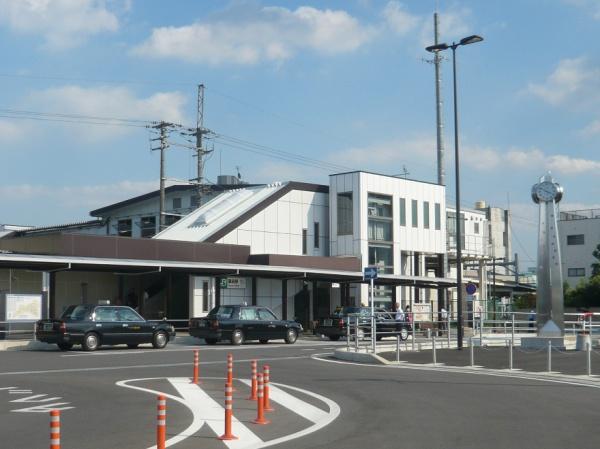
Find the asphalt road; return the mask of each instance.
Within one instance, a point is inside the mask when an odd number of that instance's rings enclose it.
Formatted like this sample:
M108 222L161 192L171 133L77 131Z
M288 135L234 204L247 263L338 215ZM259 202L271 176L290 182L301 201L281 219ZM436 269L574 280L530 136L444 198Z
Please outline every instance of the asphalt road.
M224 448L229 446L215 438L222 432L223 385L226 373L226 353L234 354L234 415L240 422L232 428L243 436L228 447L248 447L251 441L277 441L305 432L302 436L270 446L277 448L450 448L596 448L600 446L600 436L595 430L600 417L600 390L596 387L519 378L459 373L421 367L376 366L342 363L330 358L336 343L300 340L294 345L280 344L206 347L171 344L165 350L106 348L94 353L47 351L7 351L0 354L0 448L5 449L28 449L49 447L49 417L46 409L55 404L70 408L62 411L62 449L148 449L155 444L156 390L173 396L168 401L168 437L186 437L170 447L177 449ZM240 380L250 378L250 360L256 358L270 365L275 410L266 415L273 423L259 427L251 422L256 415L254 402L246 400L250 388ZM190 386L188 382L192 372L192 351L200 348L201 387ZM201 414L204 420L199 429L188 429ZM176 398L189 398L185 405Z

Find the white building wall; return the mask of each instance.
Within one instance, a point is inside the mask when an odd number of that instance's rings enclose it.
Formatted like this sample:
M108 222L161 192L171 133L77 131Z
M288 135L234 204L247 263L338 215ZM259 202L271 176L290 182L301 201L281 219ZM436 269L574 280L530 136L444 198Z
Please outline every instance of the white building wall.
M219 240L216 243L238 244L250 246L252 254L275 254L302 255L302 230L307 229L307 250L306 255L315 256L328 256L329 228L329 218L328 195L324 193L292 190ZM319 248L314 247L314 222L319 223Z
M562 270L563 280L567 281L570 287L575 287L580 281L589 279L591 272L591 264L599 262L591 255L600 242L600 217L595 218L591 218L572 220L559 220L558 225L562 264ZM584 235L584 243L580 245L567 245L567 237L570 235ZM584 276L569 276L569 269L584 268Z

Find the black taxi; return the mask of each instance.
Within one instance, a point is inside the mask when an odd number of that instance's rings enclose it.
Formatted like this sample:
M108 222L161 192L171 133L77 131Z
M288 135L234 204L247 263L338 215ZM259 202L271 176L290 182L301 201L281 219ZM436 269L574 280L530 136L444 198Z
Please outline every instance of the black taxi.
M83 304L68 306L59 319L47 319L36 321L36 339L41 342L57 344L60 349L65 350L71 349L73 345L80 344L85 351L93 351L102 345L110 345L127 344L129 348L134 348L143 343L151 343L154 348L160 349L165 347L169 341L175 339L175 331L172 325L164 321L147 321L132 308L125 306Z
M289 344L293 344L303 329L301 324L294 321L284 320L279 320L269 308L261 306L229 305L221 305L211 310L206 317L189 319L189 334L194 337L204 339L207 344L215 344L223 339L234 345L239 345L248 340L257 340L261 343L266 343L270 340L282 339Z

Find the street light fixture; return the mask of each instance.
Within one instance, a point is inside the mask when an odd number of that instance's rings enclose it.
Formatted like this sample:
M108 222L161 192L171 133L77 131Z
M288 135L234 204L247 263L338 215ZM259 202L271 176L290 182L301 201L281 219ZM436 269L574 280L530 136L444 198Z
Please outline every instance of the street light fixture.
M460 206L460 175L459 152L458 124L457 101L456 53L456 49L460 46L481 42L483 38L477 35L471 35L460 40L458 43L454 42L450 45L443 43L426 47L427 51L435 53L449 49L452 49L453 57L453 86L454 108L455 160L456 209L456 238L457 282L457 344L459 351L463 346L463 335L462 284L462 262Z

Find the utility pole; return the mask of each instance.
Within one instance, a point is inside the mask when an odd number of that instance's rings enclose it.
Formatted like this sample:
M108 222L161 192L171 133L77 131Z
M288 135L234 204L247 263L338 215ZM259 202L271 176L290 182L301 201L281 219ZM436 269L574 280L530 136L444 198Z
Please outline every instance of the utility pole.
M158 130L160 134L158 138L151 140L160 142L160 146L157 148L152 148L153 151L160 150L160 193L159 216L159 232L166 228L165 197L165 183L166 179L165 172L165 151L169 146L167 139L167 134L175 125L172 123L162 121L151 127Z
M443 101L441 95L441 63L442 59L441 52L435 52L433 61L435 69L436 106L437 141L437 177L439 185L445 185L445 176L444 159L445 155L443 137L443 127L442 104ZM434 13L434 39L435 45L439 45L439 25L438 14L436 10Z
M204 105L204 91L205 87L203 83L198 86L197 113L197 124L196 128L192 134L196 136L197 177L189 181L196 181L197 207L201 207L204 182L204 172L205 156L211 153L214 150L206 150L203 146L203 135L209 132L203 125Z

